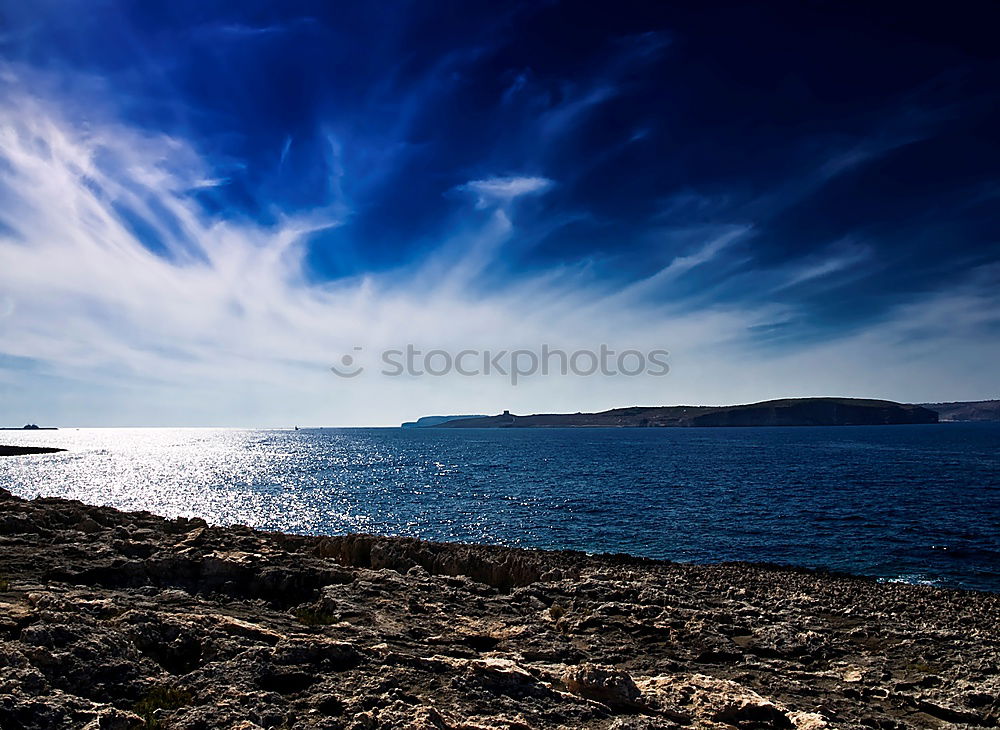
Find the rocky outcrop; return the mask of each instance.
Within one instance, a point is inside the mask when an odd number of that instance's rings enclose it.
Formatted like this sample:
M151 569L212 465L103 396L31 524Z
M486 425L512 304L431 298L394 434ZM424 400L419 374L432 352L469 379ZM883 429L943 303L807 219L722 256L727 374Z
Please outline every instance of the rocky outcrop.
M49 447L13 446L0 445L0 456L17 456L39 454L50 454L65 451L65 449Z
M263 533L243 527L216 528L196 519L169 520L55 499L19 500L0 489L0 728L176 728L185 730L293 728L471 730L574 728L788 729L997 727L1000 722L1000 595L878 583L867 579L753 565L688 566L632 558L432 543L362 535L316 537Z

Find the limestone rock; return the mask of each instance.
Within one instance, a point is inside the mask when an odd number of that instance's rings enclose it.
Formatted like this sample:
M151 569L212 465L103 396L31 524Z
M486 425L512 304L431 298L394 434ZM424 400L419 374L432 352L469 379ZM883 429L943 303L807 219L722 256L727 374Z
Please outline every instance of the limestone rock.
M174 730L367 730L613 730L890 729L953 727L969 730L1000 726L1000 595L903 585L747 564L693 566L629 558L436 543L363 535L327 537L269 534L242 527L211 527L199 520L170 520L56 499L21 500L0 488L0 728L126 730L151 724Z
M600 702L614 708L635 708L639 706L640 691L629 674L613 667L590 664L584 664L568 668L562 676L562 680L569 692Z

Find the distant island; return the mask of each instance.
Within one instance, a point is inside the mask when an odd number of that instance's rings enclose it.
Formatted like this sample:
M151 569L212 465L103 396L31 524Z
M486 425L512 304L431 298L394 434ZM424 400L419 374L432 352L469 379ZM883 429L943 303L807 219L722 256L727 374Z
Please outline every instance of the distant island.
M480 414L474 414L472 415L443 415L425 416L420 418L416 421L405 422L401 424L401 428L407 429L410 428L425 428L439 425L448 421L459 420L486 418L487 416Z
M923 407L938 412L940 421L947 422L996 421L1000 421L1000 400L981 400L983 401L928 403L919 404Z
M27 424L22 427L0 427L0 430L19 430L17 431L29 430L33 431L38 430L59 430L55 427L41 427L35 424Z
M522 428L545 427L715 427L881 425L930 424L939 422L938 413L926 407L883 400L820 397L779 399L744 405L722 406L637 406L590 413L514 415L506 411L500 415L469 418L453 418L428 426L434 428Z

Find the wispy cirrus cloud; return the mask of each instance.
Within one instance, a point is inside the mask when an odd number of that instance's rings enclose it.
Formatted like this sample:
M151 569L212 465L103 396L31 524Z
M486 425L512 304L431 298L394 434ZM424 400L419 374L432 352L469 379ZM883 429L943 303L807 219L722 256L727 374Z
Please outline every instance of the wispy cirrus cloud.
M53 103L10 95L0 111L4 131L0 138L2 217L11 227L0 236L0 288L4 303L0 352L33 365L19 368L22 393L44 411L46 399L86 381L95 397L118 406L108 411L131 422L216 422L232 416L258 422L304 414L344 423L391 422L417 408L435 408L464 397L509 402L504 382L450 382L448 395L438 386L403 407L382 381L346 386L328 373L329 362L359 343L371 351L412 341L456 349L483 344L498 348L544 342L583 346L597 339L627 341L631 346L694 334L704 326L678 320L652 328L642 317L598 306L607 293L599 283L556 272L518 279L493 292L480 289L479 268L457 260L442 274L433 249L403 277L363 276L320 284L308 283L303 271L306 240L318 228L338 225L336 219L290 214L273 226L206 214L190 192L209 172L190 145L175 138L149 135L116 122L76 128ZM515 223L506 216L460 234L465 246L489 260L491 247L515 235ZM489 178L473 188L499 204L545 189L547 179ZM255 401L232 410L234 400L250 389ZM553 389L573 392L583 384L566 382ZM129 222L135 218L147 223L141 231Z
M456 187L458 191L471 194L476 200L476 207L482 209L496 204L506 205L521 197L540 194L549 190L554 184L552 180L538 176L502 176L473 180Z
M789 268L786 279L779 285L777 289L785 289L806 283L813 284L820 279L853 269L871 258L872 254L871 248L851 241L837 242L830 251Z
M632 292L629 297L582 272L553 270L511 280L495 291L481 287L482 266L469 267L457 260L443 272L432 250L401 277L364 276L314 285L303 276L304 243L318 225L337 226L338 220L288 216L273 227L206 214L188 191L211 171L183 140L145 134L116 123L78 128L60 116L58 107L37 100L9 97L0 110L4 130L0 137L0 216L11 227L0 235L0 353L20 366L7 367L8 409L36 409L79 422L102 422L86 415L100 400L107 418L136 423L276 423L311 420L318 423L391 423L414 414L471 405L490 411L504 405L520 410L597 408L632 402L719 402L780 395L796 388L863 395L894 395L890 373L859 388L851 386L849 361L861 346L890 357L879 337L905 338L907 326L894 319L858 338L823 344L826 366L813 365L808 377L788 370L810 356L803 350L781 360L754 350L748 332L785 314L772 305L717 307L682 313ZM512 392L505 380L451 378L444 382L339 381L328 373L328 363L358 344L372 352L407 342L447 348L532 346L542 342L568 347L605 342L622 347L665 347L675 353L675 371L668 380L607 380L597 396L586 377L529 383ZM972 291L904 312L907 322L920 324L926 342L947 335L947 323L928 313L940 307L978 307ZM547 179L485 177L473 190L499 203L546 189ZM712 262L742 231L733 231L674 261L660 273L676 279ZM495 218L460 235L489 265L491 246L478 247L484 239L501 244L517 235L517 216L498 227ZM124 206L146 219L164 246L156 253L120 212ZM920 372L920 361L909 363L910 373ZM940 365L928 358L926 363L934 373ZM92 396L78 394L82 382Z
M637 403L720 403L794 394L831 393L916 400L983 397L996 382L980 365L997 360L996 270L991 267L989 149L974 147L984 133L949 127L968 107L946 103L947 114L913 114L930 99L892 96L873 83L863 102L826 106L828 56L812 67L803 50L802 83L774 88L763 56L744 47L756 34L723 24L641 32L627 16L567 29L556 6L481 17L476 10L446 18L407 5L387 26L383 12L301 18L295 9L207 11L196 18L145 16L145 5L126 14L112 2L78 24L54 16L41 24L27 5L12 11L29 30L2 36L11 61L0 75L0 420L91 423L390 424L427 412L578 410ZM507 379L336 380L327 367L358 345L367 353L409 342L446 349L608 345L671 350L673 370L667 379L547 379L510 388ZM177 38L194 41L192 54L177 54ZM551 40L574 38L554 55Z

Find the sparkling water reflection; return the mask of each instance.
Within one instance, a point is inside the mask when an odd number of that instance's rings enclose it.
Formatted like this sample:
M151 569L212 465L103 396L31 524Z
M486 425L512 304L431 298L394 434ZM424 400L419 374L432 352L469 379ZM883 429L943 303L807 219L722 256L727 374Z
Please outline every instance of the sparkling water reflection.
M312 430L96 429L0 433L0 443L62 446L68 453L0 459L0 483L20 496L58 496L171 516L199 516L218 524L241 523L264 529L329 534L359 531L449 540L630 553L652 557L694 561L755 560L831 568L891 578L1000 590L1000 424L846 428L446 430L349 429Z

